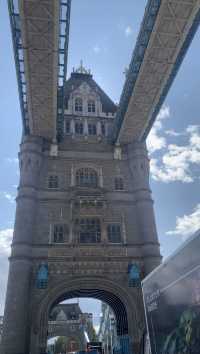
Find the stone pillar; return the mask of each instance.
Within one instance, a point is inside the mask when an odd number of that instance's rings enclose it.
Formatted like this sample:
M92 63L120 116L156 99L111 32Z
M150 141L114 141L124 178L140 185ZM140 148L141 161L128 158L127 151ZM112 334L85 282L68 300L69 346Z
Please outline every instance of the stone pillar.
M32 265L31 256L31 252L32 240L34 236L36 204L36 189L38 182L39 173L42 162L42 139L29 136L24 139L21 145L21 151L19 155L20 167L20 183L17 201L14 232L10 262L4 318L4 323L2 339L2 354L29 354L30 330L30 324L29 320L30 312L30 286Z
M72 135L73 137L75 133L75 123L73 117L70 122L70 132Z
M147 274L160 263L161 259L157 233L153 205L153 201L151 196L151 192L149 184L149 161L148 157L145 143L137 143L128 145L128 152L130 168L132 173L133 181L133 186L135 198L137 214L138 226L139 231L142 245L142 251L144 259L145 273Z
M99 120L97 123L97 135L100 136L102 135L101 127L101 123Z
M88 134L88 122L86 117L84 120L84 134L87 138Z

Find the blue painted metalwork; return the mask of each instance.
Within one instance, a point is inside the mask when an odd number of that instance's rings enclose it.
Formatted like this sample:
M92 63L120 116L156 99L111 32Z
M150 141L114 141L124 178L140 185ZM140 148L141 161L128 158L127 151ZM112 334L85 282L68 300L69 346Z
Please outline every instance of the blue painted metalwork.
M48 265L46 264L41 264L38 270L37 276L36 283L38 289L43 289L47 288L48 282L48 274L49 276Z
M21 26L20 16L19 13L18 0L8 0L8 6L12 33L12 37L14 50L14 55L16 67L16 71L18 84L18 88L20 101L20 106L22 114L23 128L24 134L28 134L29 132L28 112L27 105L27 89L25 76L24 61L23 49L22 45Z
M118 135L121 128L126 111L134 88L139 72L151 35L157 16L162 0L149 0L145 11L145 15L140 30L130 64L127 76L121 96L116 118L116 123L115 140Z
M137 264L129 264L128 266L129 282L129 287L139 287L141 286L140 271L140 270Z
M58 140L62 137L63 132L64 112L65 107L64 92L64 88L67 72L67 63L68 55L69 37L70 18L71 8L71 0L60 0L60 7L59 30L59 46L58 69L58 93L57 100L58 98L57 109L57 128Z
M131 354L130 345L130 339L128 335L124 335L119 337L120 347L120 354Z
M174 80L181 65L189 47L192 41L200 23L200 10L199 10L184 42L177 58L175 64L167 82L160 97L159 101L156 106L149 122L148 126L140 140L144 141L145 140L150 130L163 103Z

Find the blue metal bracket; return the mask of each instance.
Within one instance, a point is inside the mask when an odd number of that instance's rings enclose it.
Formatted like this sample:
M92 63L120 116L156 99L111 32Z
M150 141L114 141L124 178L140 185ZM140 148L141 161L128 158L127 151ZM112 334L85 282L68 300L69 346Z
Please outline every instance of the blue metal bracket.
M11 27L13 44L17 78L18 83L18 87L20 102L20 106L22 114L23 126L23 130L24 134L28 134L29 132L28 110L27 107L27 88L25 76L24 59L22 43L21 30L21 24L18 4L18 0L8 0L8 6L10 18Z
M71 7L71 0L60 0L60 7L59 30L59 46L58 69L58 79L57 112L57 131L58 139L60 140L63 134L63 130L64 112L65 108L64 89L67 72L67 62L68 56L69 36L70 19Z

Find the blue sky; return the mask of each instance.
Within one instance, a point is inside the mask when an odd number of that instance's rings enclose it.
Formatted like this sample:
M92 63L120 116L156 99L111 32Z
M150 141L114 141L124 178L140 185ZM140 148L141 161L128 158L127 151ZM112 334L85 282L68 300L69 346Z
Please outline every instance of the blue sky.
M200 31L198 31L195 37L162 109L148 139L151 161L151 186L155 203L155 211L159 238L161 245L162 254L166 256L175 250L184 240L200 227L200 202L199 191L200 175L200 105L199 94L200 90L199 57ZM92 70L94 78L114 101L118 102L125 78L124 73L125 68L129 63L144 12L146 0L126 0L126 7L123 1L109 0L72 0L72 9L69 52L69 65L68 72L70 73L73 66L77 67L82 59L85 66ZM17 156L21 134L21 119L9 23L6 0L1 0L0 5L1 20L0 25L0 43L1 47L0 66L0 76L1 80L0 91L0 127L1 131L0 148L0 161L1 165L0 182L0 284L0 314L3 310L7 272L7 259L14 220L16 188L19 179Z

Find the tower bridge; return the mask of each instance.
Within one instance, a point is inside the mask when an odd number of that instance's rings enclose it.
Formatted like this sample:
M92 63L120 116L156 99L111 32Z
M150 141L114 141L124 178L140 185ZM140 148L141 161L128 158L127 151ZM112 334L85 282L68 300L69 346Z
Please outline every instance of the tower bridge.
M20 176L5 308L2 339L2 354L44 354L47 348L48 328L51 312L60 302L75 297L89 297L101 300L111 307L116 319L118 349L122 353L140 354L140 347L145 329L143 302L139 281L160 263L161 259L149 180L149 161L145 143L145 139L172 82L199 23L200 0L149 0L118 108L96 82L91 72L82 66L73 71L67 81L66 77L71 1L35 0L8 0L23 122L23 132L19 156Z

